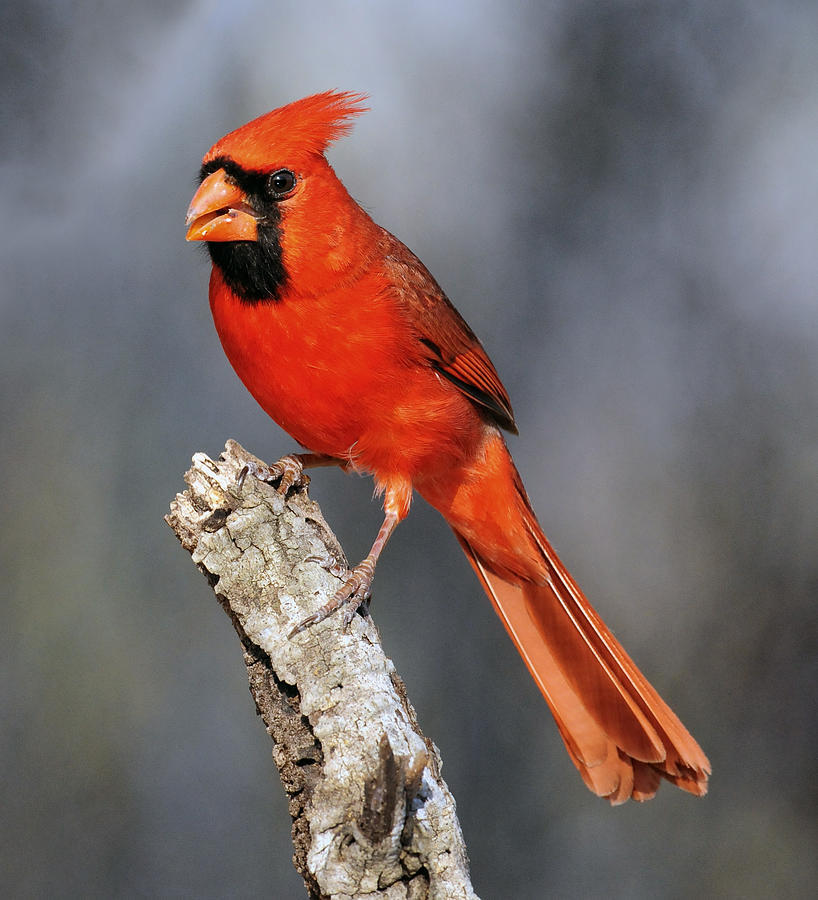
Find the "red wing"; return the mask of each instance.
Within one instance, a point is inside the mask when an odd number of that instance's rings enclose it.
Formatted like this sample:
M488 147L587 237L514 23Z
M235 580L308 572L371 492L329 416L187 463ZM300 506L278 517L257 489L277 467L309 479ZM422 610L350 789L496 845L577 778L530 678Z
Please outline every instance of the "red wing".
M393 236L384 231L389 243L385 260L389 277L421 343L428 351L427 357L431 366L457 388L485 410L498 425L516 434L517 430L509 397L491 361L478 339L419 259Z

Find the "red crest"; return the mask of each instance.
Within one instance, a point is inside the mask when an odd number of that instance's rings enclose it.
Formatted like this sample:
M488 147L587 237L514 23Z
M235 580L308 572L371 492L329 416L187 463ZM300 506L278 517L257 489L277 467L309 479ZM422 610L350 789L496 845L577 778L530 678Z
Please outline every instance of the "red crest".
M221 138L205 155L203 163L225 155L245 168L263 170L274 168L297 155L323 155L329 144L350 131L355 117L367 111L365 95L355 92L327 91L301 99L262 115Z

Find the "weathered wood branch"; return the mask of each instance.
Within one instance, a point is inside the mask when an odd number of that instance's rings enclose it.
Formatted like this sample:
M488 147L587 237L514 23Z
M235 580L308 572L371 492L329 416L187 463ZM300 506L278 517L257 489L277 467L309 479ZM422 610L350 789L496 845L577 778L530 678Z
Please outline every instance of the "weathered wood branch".
M168 523L210 583L241 639L252 694L274 744L273 757L289 800L296 863L311 898L350 900L354 898L475 898L468 875L468 862L453 798L440 775L439 751L421 732L401 679L382 649L379 635L371 618L358 616L346 628L338 614L288 640L289 629L328 601L340 584L336 573L347 565L339 544L304 488L283 497L275 488L250 477L238 491L237 474L252 456L231 440L217 462L198 452L185 478L189 488L172 502Z

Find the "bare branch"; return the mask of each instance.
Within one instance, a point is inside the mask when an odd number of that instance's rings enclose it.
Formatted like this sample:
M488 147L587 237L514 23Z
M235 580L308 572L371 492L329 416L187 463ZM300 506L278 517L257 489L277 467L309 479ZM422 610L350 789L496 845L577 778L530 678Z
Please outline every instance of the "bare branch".
M475 898L468 875L468 862L452 796L441 777L438 750L422 734L402 682L384 652L373 620L357 616L347 628L337 615L288 640L292 626L327 602L340 584L334 572L347 565L343 553L317 506L302 489L284 497L272 487L249 477L239 492L236 485L239 472L252 455L231 440L217 463L198 452L184 478L190 487L173 501L167 521L209 581L241 639L253 698L274 742L273 757L288 796L293 823L294 861L311 898L350 900L357 898Z

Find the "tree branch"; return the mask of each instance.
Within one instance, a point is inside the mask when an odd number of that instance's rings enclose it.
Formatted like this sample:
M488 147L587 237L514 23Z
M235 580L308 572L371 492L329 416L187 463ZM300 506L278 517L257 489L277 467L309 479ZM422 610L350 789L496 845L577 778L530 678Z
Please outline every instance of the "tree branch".
M338 614L288 640L292 626L327 602L340 584L334 572L347 567L343 551L305 488L284 497L272 487L249 476L240 492L236 486L239 471L252 456L231 440L217 463L198 452L185 478L189 488L172 502L168 523L210 583L241 639L251 692L273 742L273 757L289 800L296 864L311 898L350 900L354 898L475 898L468 875L468 862L452 796L441 777L438 750L421 732L403 684L383 650L372 618L357 616L347 628Z

